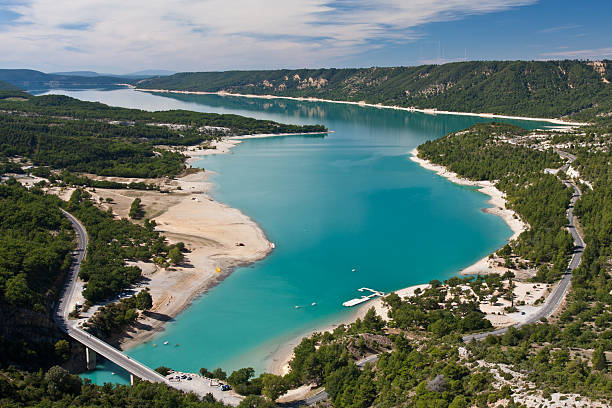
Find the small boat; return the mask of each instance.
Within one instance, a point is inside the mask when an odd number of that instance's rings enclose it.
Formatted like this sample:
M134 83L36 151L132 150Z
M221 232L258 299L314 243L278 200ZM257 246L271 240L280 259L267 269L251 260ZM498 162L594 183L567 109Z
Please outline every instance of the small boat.
M116 373L114 372L110 373L113 375L116 375Z
M316 304L318 303L314 302L310 305L312 306L316 306Z
M271 242L270 245L270 246L273 250L275 247L275 243Z
M153 347L156 347L156 344L153 344Z
M298 309L301 307L297 305L296 304L295 308Z
M168 343L170 342L166 341L165 340L164 345L168 345Z
M356 270L356 268L354 268L353 267L352 272L355 272Z
M179 347L179 346L178 342L176 345L175 343L175 347Z

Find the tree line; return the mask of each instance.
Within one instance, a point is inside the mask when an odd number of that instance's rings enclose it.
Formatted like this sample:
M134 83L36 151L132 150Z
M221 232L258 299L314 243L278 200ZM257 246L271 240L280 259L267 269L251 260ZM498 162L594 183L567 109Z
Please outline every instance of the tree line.
M612 87L604 81L612 81L612 61L602 60L605 69L603 76L587 61L563 60L559 61L473 61L409 67L394 67L307 69L287 70L178 73L174 75L138 81L136 85L141 88L195 91L224 91L233 93L303 97L312 97L395 106L425 108L464 112L489 113L538 117L552 117L573 116L583 119L595 118L597 114L609 112L612 107Z

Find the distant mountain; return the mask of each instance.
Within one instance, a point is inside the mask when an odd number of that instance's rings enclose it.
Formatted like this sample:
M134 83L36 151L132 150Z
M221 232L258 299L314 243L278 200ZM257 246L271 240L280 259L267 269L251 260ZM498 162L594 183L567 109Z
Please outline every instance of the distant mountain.
M162 70L158 70L152 69L150 70L144 70L126 74L123 76L138 77L146 77L163 76L167 76L172 75L177 73L177 71Z
M67 72L53 72L49 74L53 75L72 76L90 77L109 76L116 76L118 75L108 74L102 74L92 71L69 71Z
M395 106L445 110L461 112L486 113L538 117L559 117L573 115L578 118L592 118L612 111L612 61L476 61L408 67L384 67L337 69L315 69L181 73L165 77L148 79L134 82L138 88L238 93L298 97L309 97Z
M24 69L0 69L0 81L7 82L22 89L31 89L68 88L75 88L79 87L86 88L100 87L117 85L119 83L128 79L128 78L105 76L93 76L54 74L49 74L34 70Z
M49 74L56 75L72 76L91 77L115 77L135 79L149 78L159 76L165 76L172 75L176 73L176 71L160 70L146 70L125 74L100 73L93 71L78 71L54 72Z

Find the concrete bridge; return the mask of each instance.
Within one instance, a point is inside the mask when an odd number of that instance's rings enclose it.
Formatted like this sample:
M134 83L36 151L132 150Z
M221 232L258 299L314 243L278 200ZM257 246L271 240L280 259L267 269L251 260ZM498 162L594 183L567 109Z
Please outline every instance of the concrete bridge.
M85 257L88 243L88 235L82 224L73 216L62 209L61 210L71 223L76 233L78 245L74 255L74 259L64 288L56 309L55 319L59 327L71 337L85 346L87 369L92 371L96 366L96 354L101 355L124 369L130 373L130 380L133 385L134 377L153 382L158 382L172 385L165 377L128 356L119 350L83 330L79 328L69 319L70 307L76 291L76 282L82 262Z

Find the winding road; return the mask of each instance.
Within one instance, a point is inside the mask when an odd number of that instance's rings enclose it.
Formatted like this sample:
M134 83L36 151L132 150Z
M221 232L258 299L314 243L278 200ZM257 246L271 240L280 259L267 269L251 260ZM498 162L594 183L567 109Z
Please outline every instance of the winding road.
M169 384L165 377L126 355L119 350L79 328L69 320L70 306L75 295L76 287L76 282L82 262L85 257L88 243L88 235L83 225L73 215L62 209L61 210L71 223L76 234L77 242L77 247L65 287L56 309L55 319L59 327L71 337L90 349L103 356L123 368L131 374L144 380Z
M573 270L577 268L580 264L585 245L583 238L576 229L574 216L573 212L575 203L580 198L581 193L577 186L571 181L563 179L562 182L573 191L569 207L567 211L568 229L574 241L574 250L570 261L566 270L558 284L548 297L544 305L535 313L523 321L510 327L518 328L528 324L536 323L542 319L550 317L559 307L565 298L570 286ZM509 327L505 327L492 331L467 335L463 337L463 342L468 342L472 340L481 340L491 335L502 335L508 331ZM555 150L560 156L569 160L560 170L565 172L576 158L575 156L559 150Z

